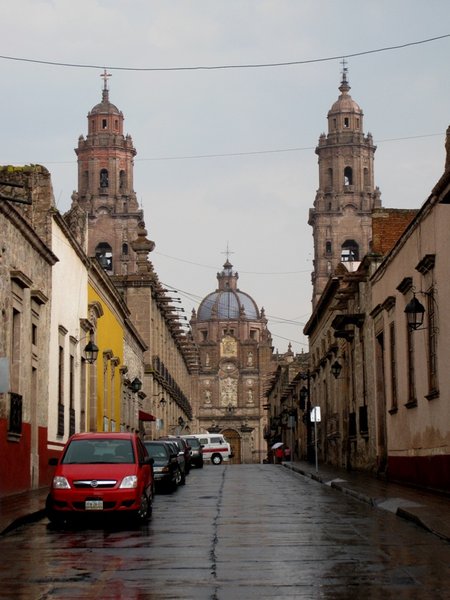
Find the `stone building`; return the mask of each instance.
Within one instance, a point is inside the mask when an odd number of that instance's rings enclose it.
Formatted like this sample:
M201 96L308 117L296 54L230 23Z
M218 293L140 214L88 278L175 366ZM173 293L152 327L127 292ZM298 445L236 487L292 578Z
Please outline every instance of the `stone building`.
M363 111L349 94L350 88L347 78L347 71L344 67L342 80L339 89L341 94L328 113L328 133L321 134L316 150L319 167L319 184L314 203L309 215L309 224L313 227L314 257L312 278L313 288L313 306L317 303L329 279L334 273L339 263L359 261L369 252L372 237L371 220L372 210L381 206L379 189L374 186L374 156L376 148L370 133L364 135L363 124Z
M41 238L33 220L36 202L51 202L50 175L45 168L37 166L25 167L1 167L0 172L0 311L2 322L0 329L0 496L43 485L42 467L45 463L47 444L49 367L50 310L52 268L58 260L48 244Z
M264 435L265 414L264 410L265 394L271 374L276 366L273 361L272 342L263 308L260 310L252 297L237 287L238 274L227 259L221 272L217 274L218 288L203 299L190 321L194 340L198 348L200 362L198 372L193 378L193 389L195 422L199 431L222 432L231 444L234 456L233 461L239 463L259 463L265 458L267 451Z
M375 351L372 367L376 383L374 391L376 403L383 418L379 425L384 432L386 443L384 456L387 474L390 478L418 486L450 492L450 372L447 364L450 351L450 284L448 255L450 220L450 126L447 131L445 171L414 218L388 253L371 279L372 295L371 301Z

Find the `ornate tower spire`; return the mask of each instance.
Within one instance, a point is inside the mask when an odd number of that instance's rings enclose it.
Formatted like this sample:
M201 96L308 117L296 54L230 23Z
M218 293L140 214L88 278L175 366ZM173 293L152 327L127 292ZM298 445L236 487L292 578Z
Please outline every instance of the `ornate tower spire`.
M313 306L317 302L329 279L340 262L358 262L369 251L372 234L372 226L371 213L374 208L381 206L380 193L374 186L374 154L376 149L371 134L363 135L363 111L350 95L347 64L343 58L342 79L339 87L340 95L328 113L328 134L322 133L316 150L319 166L319 185L313 207L309 215L309 223L313 228L314 250L314 261L312 277L313 287Z
M143 212L139 207L133 187L133 171L136 152L130 135L124 135L123 131L124 115L109 99L108 79L112 76L105 69L101 75L103 82L101 102L95 105L88 114L88 131L86 139L82 134L79 138L78 145L75 151L78 158L78 189L73 196L72 209L77 205L88 214L88 254L99 258L103 266L110 274L121 275L137 272L136 256L131 244L138 236L138 224L143 221Z

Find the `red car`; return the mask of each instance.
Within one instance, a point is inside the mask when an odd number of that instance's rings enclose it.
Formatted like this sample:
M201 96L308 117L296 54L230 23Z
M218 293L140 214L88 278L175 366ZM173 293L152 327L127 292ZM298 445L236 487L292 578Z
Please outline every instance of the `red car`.
M153 462L137 434L125 433L80 433L72 436L66 444L60 459L50 459L49 463L56 467L46 506L47 516L51 522L62 523L71 517L93 514L126 514L134 517L139 522L145 522L151 516L154 493Z

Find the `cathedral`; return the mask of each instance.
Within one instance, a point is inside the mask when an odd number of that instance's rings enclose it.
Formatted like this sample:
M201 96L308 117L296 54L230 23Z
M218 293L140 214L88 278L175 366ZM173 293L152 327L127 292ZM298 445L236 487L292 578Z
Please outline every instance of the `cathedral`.
M238 288L238 274L227 259L221 272L217 273L218 287L201 301L198 310L193 312L190 322L195 342L199 349L200 363L198 372L193 379L193 395L196 399L196 415L200 431L222 432L232 447L234 463L260 463L268 452L263 438L265 417L264 408L269 379L274 370L272 341L263 307L259 309L254 299Z

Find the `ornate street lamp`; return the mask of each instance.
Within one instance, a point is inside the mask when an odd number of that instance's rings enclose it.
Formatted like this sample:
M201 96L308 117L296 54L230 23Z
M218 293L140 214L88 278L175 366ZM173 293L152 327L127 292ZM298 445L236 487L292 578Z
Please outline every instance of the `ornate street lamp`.
M140 391L142 387L142 383L140 379L136 377L135 377L133 381L131 382L130 386L133 393L136 393Z
M99 349L96 345L95 343L90 340L84 348L85 360L87 363L92 364L95 362L98 356Z
M424 318L425 308L416 297L415 294L413 296L406 306L404 310L406 314L407 318L408 327L410 331L417 330L422 326Z
M331 371L333 375L337 380L337 377L338 379L342 369L342 365L336 360L331 366Z

